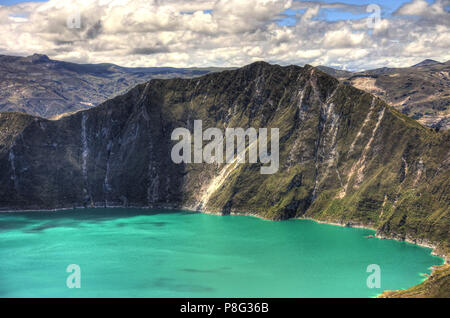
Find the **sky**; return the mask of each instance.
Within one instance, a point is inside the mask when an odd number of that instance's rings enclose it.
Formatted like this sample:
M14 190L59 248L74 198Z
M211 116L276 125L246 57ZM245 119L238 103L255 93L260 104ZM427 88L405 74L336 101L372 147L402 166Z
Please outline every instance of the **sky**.
M399 67L410 66L428 58L443 61L450 61L450 0L337 0L306 1L292 0L64 0L36 1L0 0L0 54L27 56L36 53L45 54L53 59L84 63L113 63L124 66L222 67L241 66L260 60L282 65L297 64L325 65L354 71L382 67Z

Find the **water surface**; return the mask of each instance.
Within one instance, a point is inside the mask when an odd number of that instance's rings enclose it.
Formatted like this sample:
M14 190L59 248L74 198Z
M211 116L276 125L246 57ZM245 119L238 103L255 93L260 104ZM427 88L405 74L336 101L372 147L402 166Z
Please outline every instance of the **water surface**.
M220 216L178 211L153 211L137 209L86 209L54 212L0 213L0 297L373 297L385 290L408 288L424 280L424 273L430 273L430 266L442 263L442 259L431 255L431 250L403 242L365 237L374 234L373 230L345 228L302 220L276 222L243 216ZM81 289L70 289L65 285L68 274L65 270L70 263L81 267ZM378 264L381 269L381 289L371 289L366 286L367 268L371 264Z

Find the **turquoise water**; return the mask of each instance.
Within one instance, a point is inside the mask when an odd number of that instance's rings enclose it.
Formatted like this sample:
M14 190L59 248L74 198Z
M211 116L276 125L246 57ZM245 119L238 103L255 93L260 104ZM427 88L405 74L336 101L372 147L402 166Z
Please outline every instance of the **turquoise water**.
M220 216L178 211L168 212L131 209L87 209L55 212L0 213L0 297L373 297L385 290L408 288L422 281L430 266L443 263L441 259L430 255L431 250L403 242L366 238L373 230L345 228L302 220L276 222L243 216ZM66 285L67 274L66 269L69 264L78 264L81 269L81 289L69 289ZM381 269L381 289L369 289L365 280L371 273L366 272L368 264L379 264Z

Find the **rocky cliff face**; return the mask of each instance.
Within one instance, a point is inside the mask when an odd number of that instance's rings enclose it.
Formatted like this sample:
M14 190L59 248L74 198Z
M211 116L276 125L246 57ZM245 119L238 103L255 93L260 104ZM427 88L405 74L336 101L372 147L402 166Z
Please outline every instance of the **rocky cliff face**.
M196 79L153 80L92 109L55 121L14 113L1 113L0 118L0 205L2 210L23 209L48 209L82 206L129 206L182 207L215 212L253 213L272 219L307 217L346 224L364 224L378 228L380 234L427 242L439 243L444 250L448 248L450 223L449 208L450 134L426 128L369 94L347 85L312 67L281 67L259 62L237 70L207 75ZM195 119L203 119L203 128L216 127L223 130L227 127L280 128L280 170L274 175L260 175L260 164L174 164L171 159L171 132L179 126L192 130Z

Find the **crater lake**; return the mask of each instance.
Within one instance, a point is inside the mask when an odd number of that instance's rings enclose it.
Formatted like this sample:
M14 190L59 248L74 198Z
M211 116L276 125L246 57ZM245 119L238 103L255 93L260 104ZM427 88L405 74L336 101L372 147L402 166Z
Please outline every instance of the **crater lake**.
M408 288L423 281L431 271L430 267L444 263L441 258L432 255L430 249L403 242L368 237L375 234L375 230L334 226L306 220L268 221L253 217L232 215L221 216L183 211L171 211L136 209L109 209L80 209L51 212L24 212L0 213L0 297L250 297L255 298L274 297L375 297L384 291ZM366 271L370 264L380 265L380 288L369 288L366 281L372 273ZM80 268L80 288L68 288L66 282L71 273L66 270L73 263Z

